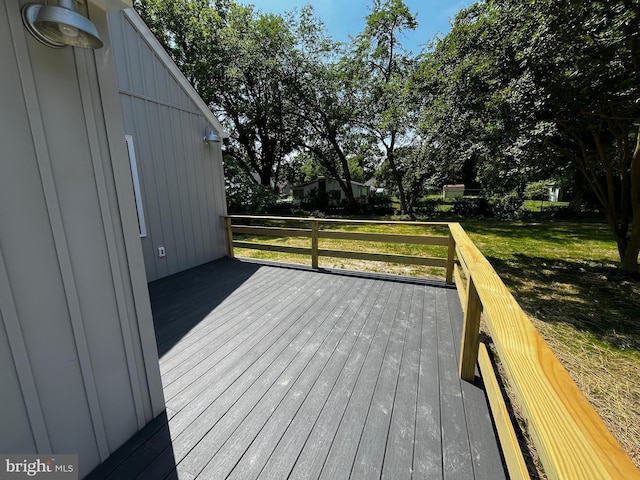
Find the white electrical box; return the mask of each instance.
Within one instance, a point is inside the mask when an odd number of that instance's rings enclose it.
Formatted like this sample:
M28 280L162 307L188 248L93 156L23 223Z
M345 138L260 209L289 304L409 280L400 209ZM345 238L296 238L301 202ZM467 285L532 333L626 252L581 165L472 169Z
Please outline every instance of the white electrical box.
M158 256L161 257L161 258L166 256L166 254L165 247L159 247L158 250Z

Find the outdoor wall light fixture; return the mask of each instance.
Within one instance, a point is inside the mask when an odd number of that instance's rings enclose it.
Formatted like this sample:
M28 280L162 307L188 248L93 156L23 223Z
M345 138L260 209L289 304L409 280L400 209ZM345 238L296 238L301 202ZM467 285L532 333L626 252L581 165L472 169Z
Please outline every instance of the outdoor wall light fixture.
M211 128L207 126L205 129L205 135L203 139L204 143L208 145L212 142L215 143L219 143L221 140L220 136L215 133ZM208 134L207 130L209 130Z
M23 6L22 11L23 22L28 31L39 41L52 48L61 48L67 45L90 49L100 49L103 45L96 28L90 20L77 12L74 0L58 0L58 6L34 4L27 4Z

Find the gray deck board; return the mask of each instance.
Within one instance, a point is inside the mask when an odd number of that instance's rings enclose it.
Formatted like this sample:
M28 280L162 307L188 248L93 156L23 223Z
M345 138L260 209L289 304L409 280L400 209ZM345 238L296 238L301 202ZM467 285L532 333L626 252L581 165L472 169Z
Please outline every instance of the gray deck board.
M423 302L424 302L424 289L414 289L409 309L408 322L398 380L395 392L390 425L383 465L382 478L393 480L409 479L412 477L418 389Z
M223 259L153 283L150 287L167 411L89 475L91 479L189 479L374 479L502 479L505 474L480 377L473 383L459 381L457 370L462 316L455 290L435 282L418 282L398 277L367 275L348 275Z

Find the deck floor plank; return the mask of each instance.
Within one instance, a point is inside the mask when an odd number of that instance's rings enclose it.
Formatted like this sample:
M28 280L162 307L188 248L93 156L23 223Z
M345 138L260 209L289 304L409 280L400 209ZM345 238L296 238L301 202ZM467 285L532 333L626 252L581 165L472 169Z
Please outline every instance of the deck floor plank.
M333 384L329 381L318 384L318 388L311 394L292 422L283 438L275 448L258 478L278 479L296 469L290 478L303 478L310 471L320 472L334 434L338 428L341 416L336 413L340 405L345 406L352 391L374 335L382 317L382 311L391 286L379 284L377 295L371 308L366 314L365 323L356 339L353 347L342 364L339 359L335 359L336 367L341 366L340 371L331 372L338 375ZM347 352L339 350L340 355Z
M425 288L418 288L413 290L409 313L407 330L397 386L394 396L392 413L383 466L382 478L392 480L411 479L413 472L413 450L417 420L417 403L420 362L420 350L423 306L425 292Z
M415 289L410 286L403 286L395 316L395 320L380 372L373 394L365 422L363 431L351 471L351 478L357 479L380 478L382 471L391 419L395 401L397 388L409 321L412 299Z
M249 448L235 466L229 478L234 479L254 479L258 477L275 450L273 446L278 444L283 438L286 432L305 433L307 429L297 423L292 429L288 428L296 418L310 426L316 417L315 412L312 416L302 410L308 399L325 398L329 389L335 382L355 344L366 322L368 314L379 293L379 286L369 281L367 287L360 292L360 299L353 298L344 312L336 308L332 315L340 320L325 342L318 350L303 372L290 392L267 422ZM277 455L292 466L297 456L294 446L291 445ZM281 476L284 470L279 470Z
M293 325L297 324L304 313L308 310L309 304L304 304L298 301L298 295L305 299L304 293L296 291L289 299L272 310L260 308L260 322L266 322L256 335L239 345L230 355L226 355L223 359L174 396L167 399L167 406L179 411L202 392L208 391L211 384L221 378L228 378L232 380L235 372L241 373L245 368L256 360ZM328 286L323 286L315 279L310 286L318 285L315 298L306 297L313 308L318 309L322 308L321 296L327 291Z
M284 373L250 413L244 419L241 426L228 439L224 446L211 460L205 473L212 478L226 478L245 455L249 463L254 463L258 456L255 451L264 448L271 449L280 437L275 436L281 426L290 422L299 405L313 385L355 317L358 309L362 304L362 300L373 285L369 283L364 287L354 291L349 302L334 306L328 316L334 320L331 324L332 328L305 346L292 364L292 371ZM241 478L246 478L240 466ZM252 445L256 447L249 452Z
M269 303L260 303L237 317L241 320L228 322L233 324L224 329L211 331L209 335L188 348L192 356L181 365L163 375L163 382L165 390L165 398L169 400L193 383L198 381L203 382L205 377L224 359L230 355L229 361L239 355L243 355L246 348L253 342L273 330L278 324L279 315L287 314L298 307L295 301L296 296L303 293L302 289L298 289L292 286L289 291L283 290L279 291L279 295L268 296ZM265 314L265 305L269 305L270 311L276 315Z
M254 292L266 287L267 283L250 285L244 295L236 301L223 304L216 308L215 315L207 315L203 320L203 324L193 329L180 340L181 350L165 360L165 356L161 365L161 371L164 382L169 383L199 361L208 353L215 350L217 345L224 344L236 334L255 322L255 314L260 312L262 306L268 305L272 309L284 301L290 299L294 278L282 280L276 277L273 281L279 281L279 289L271 288L269 294L264 297L256 296Z
M448 299L445 290L437 290L436 295L436 311L438 330L438 354L440 382L440 396L443 452L442 457L444 478L454 480L473 479L473 468L471 460L471 453L466 425L465 413L458 370L458 364L453 336L453 328L451 323L443 320L449 317Z
M255 436L241 429L241 433L236 435L236 442L228 442L230 436L235 433L243 424L255 427L261 424L261 419L276 408L280 395L286 393L306 364L309 356L314 354L317 346L311 341L320 329L319 336L326 336L331 332L337 320L323 310L324 303L317 301L314 305L300 304L301 311L297 313L301 318L279 339L283 345L289 345L288 355L276 354L274 368L270 369L272 375L264 376L261 381L254 384L246 394L241 397L216 425L197 445L182 462L186 470L197 475L211 462L214 469L223 467L215 462L211 459L222 458L227 462L227 455L217 453L226 443L231 450L242 449L247 441L251 441ZM333 298L342 296L344 289L337 288L334 293ZM212 473L203 472L204 478L216 478ZM361 285L349 291L357 295ZM218 479L225 477L217 474ZM304 329L300 328L301 322ZM311 348L305 348L310 344Z
M457 371L462 316L455 290L436 282L419 282L400 277L336 273L224 259L151 283L150 290L167 410L89 475L90 479L285 479L499 479L506 477L481 381L461 383Z
M384 357L396 319L396 314L399 305L403 284L394 284L384 311L382 321L367 355L353 392L349 399L348 403L319 477L334 480L349 477L365 425L365 421L372 401L372 393L375 388L383 363Z

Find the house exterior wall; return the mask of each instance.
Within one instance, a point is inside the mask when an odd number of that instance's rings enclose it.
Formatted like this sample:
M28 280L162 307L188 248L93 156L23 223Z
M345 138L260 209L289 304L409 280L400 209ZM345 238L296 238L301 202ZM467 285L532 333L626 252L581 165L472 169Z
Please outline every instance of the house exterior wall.
M0 453L78 454L81 478L165 408L158 361L126 151L105 12L91 4L80 8L96 25L106 46L97 52L75 48L50 49L29 36L21 21L20 8L26 1L0 0L0 146L0 406Z
M141 238L147 275L149 282L224 256L226 252L224 229L221 216L226 214L221 144L204 144L203 139L206 127L212 127L211 120L207 119L149 42L157 43L156 39L143 36L137 28L137 13L129 12L109 14L109 22L126 134L132 135L139 176L147 235ZM157 250L163 246L167 256L160 257Z

